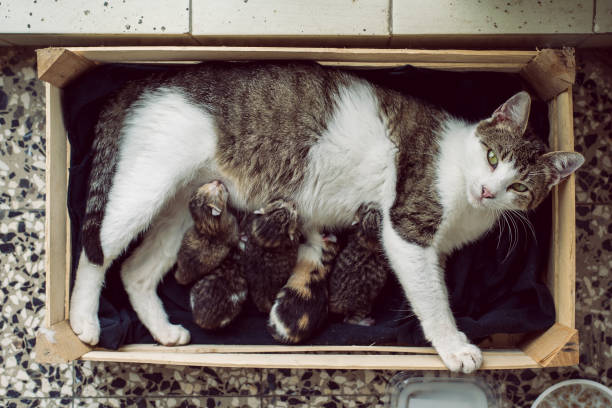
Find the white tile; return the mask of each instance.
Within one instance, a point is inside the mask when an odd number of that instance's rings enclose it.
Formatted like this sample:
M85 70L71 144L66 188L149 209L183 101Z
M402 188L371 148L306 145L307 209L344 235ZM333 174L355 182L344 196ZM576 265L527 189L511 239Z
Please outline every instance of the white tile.
M596 0L596 9L594 29L595 33L608 33L612 32L612 0Z
M389 0L320 0L298 1L276 0L193 0L192 21L192 34L197 35L242 36L247 35L278 36L387 36L389 32L388 26L389 18Z
M516 34L591 33L593 18L593 0L444 0L393 0L392 35L439 34ZM611 0L601 0L609 4Z
M1 0L0 5L0 33L24 33L33 34L56 33L113 34L181 34L189 31L189 0L109 0L105 1L77 0L39 0L35 1L17 0Z

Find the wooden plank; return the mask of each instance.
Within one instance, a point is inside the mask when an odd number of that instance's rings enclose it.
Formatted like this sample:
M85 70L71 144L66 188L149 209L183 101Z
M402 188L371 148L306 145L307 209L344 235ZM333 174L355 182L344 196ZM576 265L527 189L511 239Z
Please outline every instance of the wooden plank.
M578 343L577 330L558 323L556 323L541 335L532 340L527 342L521 349L534 360L544 367L551 365L554 361L557 366L577 364L578 352Z
M559 50L547 49L543 50L521 70L521 75L535 90L543 101L547 101L571 87L575 80L575 61L573 48L566 48Z
M432 354L436 354L436 351L431 347L413 347L391 346L347 346L325 345L225 345L221 344L217 345L192 345L172 347L168 347L155 344L135 344L124 346L118 349L119 352L158 352L191 353L195 354L202 353L293 353L316 352L370 352L393 353Z
M68 217L66 204L67 190L67 142L61 109L61 90L47 82L45 86L46 94L46 197L45 238L46 299L46 307L45 324L47 328L66 319L65 301L67 288L66 284L67 252L66 242Z
M108 63L112 62L194 60L252 60L257 59L339 61L368 62L399 62L408 63L412 62L481 63L511 63L526 64L537 55L538 51L483 51L461 50L420 50L398 49L335 48L287 47L199 47L186 46L182 47L70 47L69 50L91 61Z
M79 75L97 64L65 48L46 48L37 50L37 55L38 75L40 80L50 83L59 88L63 87Z
M574 366L579 364L580 357L579 346L579 333L576 331L572 337L568 341L555 356L550 359L546 367L557 367Z
M82 356L81 360L120 362L128 362L158 364L189 365L217 367L272 368L350 369L431 370L447 370L439 356L435 355L378 355L340 354L336 355L306 354L266 354L196 353L148 352L91 351ZM535 368L540 367L532 358L519 350L498 352L483 352L484 362L481 369L514 369Z
M92 349L80 341L77 336L73 333L68 321L64 320L47 328L41 328L36 337L36 342L35 349L37 362L50 364L67 363L80 357Z
M520 72L525 65L522 63L484 63L438 62L412 62L408 63L398 62L358 62L336 61L318 61L321 65L348 68L391 68L409 65L416 67L452 71L483 71L506 72L513 73Z
M575 253L576 249L575 202L575 176L571 175L568 179L562 182L552 190L553 208L553 216L551 250L549 256L549 270L547 280L548 285L552 292L556 309L556 322L571 328L575 328L575 284L576 266ZM571 88L558 95L549 102L550 146L552 150L574 151L573 117Z

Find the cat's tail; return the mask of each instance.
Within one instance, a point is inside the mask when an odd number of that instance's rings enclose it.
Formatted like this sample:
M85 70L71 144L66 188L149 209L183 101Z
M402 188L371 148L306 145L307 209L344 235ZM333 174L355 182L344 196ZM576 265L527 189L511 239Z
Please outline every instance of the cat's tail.
M84 221L82 229L82 246L90 262L101 266L104 262L104 255L101 243L100 233L107 203L118 161L118 153L121 130L130 107L140 93L138 89L133 89L135 84L130 85L122 91L110 98L101 112L95 128L95 136L92 148L93 160L88 185L88 191Z

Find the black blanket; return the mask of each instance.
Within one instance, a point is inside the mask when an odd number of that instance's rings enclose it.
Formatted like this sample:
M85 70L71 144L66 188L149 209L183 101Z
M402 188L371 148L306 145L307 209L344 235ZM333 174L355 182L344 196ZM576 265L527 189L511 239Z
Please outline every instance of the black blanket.
M540 278L547 265L551 218L551 203L548 199L529 217L533 223L535 235L526 227L519 225L512 235L519 238L515 247L511 244L508 228L495 229L479 241L453 254L447 259L446 275L452 308L460 328L474 341L496 333L519 333L545 329L554 323L555 313L552 297ZM108 96L127 81L143 77L153 72L181 68L161 66L133 65L105 65L90 71L72 82L65 90L63 97L65 122L71 147L71 162L67 205L72 223L72 281L75 274L81 247L80 233L84 215L94 126L101 108ZM517 75L497 73L454 73L403 67L404 68L361 71L355 73L372 81L421 98L443 107L454 115L477 121L488 116L509 97L525 87ZM412 315L396 280L391 278L372 311L377 324L371 327L350 325L332 317L324 330L307 343L314 344L354 345L379 344L425 345L418 321ZM172 274L168 274L158 289L171 322L183 324L191 332L192 342L198 344L274 344L273 340L265 330L266 316L260 313L250 304L246 304L240 317L226 329L213 332L201 329L192 323L188 300L188 288L176 283ZM119 268L126 255L114 262L107 274L105 287L101 296L99 314L101 325L100 346L114 349L124 344L151 343L153 339L130 306L119 277ZM530 120L537 133L543 137L548 134L546 105L534 101Z

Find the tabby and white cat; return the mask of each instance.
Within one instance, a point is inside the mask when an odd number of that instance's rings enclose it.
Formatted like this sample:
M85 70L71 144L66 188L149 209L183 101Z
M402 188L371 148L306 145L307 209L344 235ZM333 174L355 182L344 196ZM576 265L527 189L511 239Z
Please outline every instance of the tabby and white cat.
M527 92L516 94L481 123L466 123L420 101L362 80L344 72L306 63L210 63L157 75L129 84L107 103L97 123L83 237L83 248L71 300L70 317L72 328L82 341L95 345L99 339L98 303L106 269L138 234L145 232L143 242L123 264L121 276L131 302L141 321L161 344L174 345L189 343L189 332L182 327L170 324L156 292L157 284L174 263L184 233L193 224L187 205L191 192L199 185L218 178L228 187L233 207L252 212L278 196L296 203L307 241L299 250L299 263L309 262L321 269L322 228L348 227L362 202L375 202L382 210L382 242L387 256L427 337L450 370L470 372L482 365L481 353L457 328L449 306L443 275L438 263L439 256L478 238L494 224L501 209L534 209L553 186L583 164L582 155L568 152L545 153L543 145L524 135L531 103ZM281 315L271 313L270 325L280 338L289 326Z

